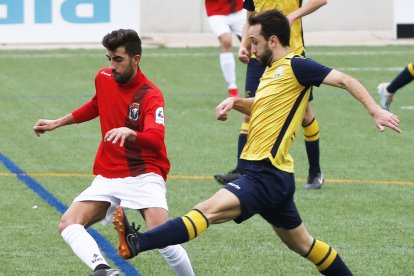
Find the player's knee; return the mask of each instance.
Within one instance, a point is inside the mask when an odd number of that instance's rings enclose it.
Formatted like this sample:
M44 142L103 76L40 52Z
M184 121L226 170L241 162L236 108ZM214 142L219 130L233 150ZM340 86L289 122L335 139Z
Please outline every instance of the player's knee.
M285 243L285 244L288 248L301 256L306 256L310 249L311 245L305 243L289 244Z
M69 226L73 224L78 224L75 221L66 216L62 216L59 222L58 227L58 232L61 233Z
M222 211L218 207L213 204L207 200L207 201L198 204L192 209L195 209L199 211L206 219L207 220L209 225L214 224L222 223L221 218Z
M309 113L305 113L302 123L302 126L305 127L309 125L315 120L315 116L311 112Z
M68 225L66 224L61 220L58 225L57 229L60 234L61 234Z
M230 33L226 33L222 35L219 38L221 46L224 52L231 52L232 50L232 37Z

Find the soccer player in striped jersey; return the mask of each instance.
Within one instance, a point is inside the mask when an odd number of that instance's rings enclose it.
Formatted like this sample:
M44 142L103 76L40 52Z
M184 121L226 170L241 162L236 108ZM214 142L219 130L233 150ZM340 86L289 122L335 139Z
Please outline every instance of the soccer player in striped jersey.
M394 96L397 91L398 90L406 85L411 82L414 78L414 63L410 63L389 83L382 83L378 85L377 89L380 96L380 103L381 107L387 110L390 110L390 106Z
M93 270L92 276L121 275L118 270L109 267L92 236L85 229L98 221L104 224L111 222L114 209L118 205L140 211L149 230L169 220L166 196L166 181L170 166L164 141L165 132L164 101L162 93L154 83L147 79L140 69L139 63L141 59L142 50L141 41L137 33L133 30L120 29L107 34L103 39L102 44L107 50L108 68L100 69L95 78L95 94L90 101L62 118L54 120L39 119L33 128L37 135L67 125L82 123L99 117L102 137L96 156L93 171L96 176L91 185L78 196L63 215L58 228L61 235L80 259ZM177 275L186 276L194 275L190 261L184 248L178 245L158 249Z
M208 18L208 22L213 33L217 36L221 46L220 65L222 72L228 88L228 95L238 97L239 95L238 88L236 82L236 65L234 56L232 52L233 46L233 42L232 34L236 35L240 41L242 34L243 28L246 16L246 12L243 8L243 0L205 0L205 7Z
M248 11L248 16L254 13L271 9L279 9L286 15L289 21L291 28L290 47L293 52L304 56L305 52L303 34L302 17L314 12L327 3L327 0L309 0L302 6L302 0L245 0L243 4L244 8ZM309 165L307 181L305 185L305 189L320 189L324 182L324 176L321 171L320 165L319 126L309 103L306 109L302 124L306 149ZM250 53L250 42L247 35L248 24L246 24L239 51L239 58L242 62L247 63L245 91L246 97L254 97L257 88L266 66L261 65ZM249 126L249 117L245 115L238 139L237 167L226 174L216 174L214 177L217 182L224 185L238 178L243 173L245 166L245 162L239 157L245 145ZM312 92L309 100L313 99Z
M397 116L381 108L362 84L357 80L348 75L296 54L289 49L290 28L288 20L279 10L269 10L257 14L249 18L249 37L252 43L252 53L256 55L261 63L267 66L259 85L255 97L247 98L228 97L216 107L216 116L218 120L227 120L229 110L233 109L250 116L250 126L246 144L241 155L246 162L246 172L236 181L226 184L210 198L198 204L186 215L173 219L162 225L144 233L140 233L131 228L122 208L117 208L113 221L119 237L119 254L126 259L134 257L141 252L170 245L183 243L198 237L212 224L224 223L231 220L240 223L258 214L268 222L282 241L292 250L313 263L321 274L339 276L353 274L334 248L310 235L303 223L294 201L295 185L293 170L293 161L289 151L303 118L311 91L311 86L318 86L324 84L345 89L365 107L379 130L383 131L387 127L399 132L399 120Z

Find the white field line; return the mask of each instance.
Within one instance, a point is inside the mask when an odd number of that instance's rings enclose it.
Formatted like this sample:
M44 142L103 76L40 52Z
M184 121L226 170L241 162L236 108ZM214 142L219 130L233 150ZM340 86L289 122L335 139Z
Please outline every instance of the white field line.
M101 54L97 53L44 53L46 54L38 53L14 53L10 54L0 51L0 59L41 59L54 58L58 59L63 58L86 57L96 58L99 57L104 57L104 53ZM413 55L414 51L351 51L347 52L343 51L317 52L317 51L309 54L310 57L317 56L372 56L376 55L380 56L389 55ZM187 52L151 53L146 54L144 49L143 57L158 58L192 57L200 57L217 56L219 53L195 52ZM401 71L404 67L339 67L335 69L343 71L364 71L368 72L381 71L387 71L396 72Z
M307 54L309 57L318 56L385 56L408 55L412 56L414 53L414 51L322 51L312 51ZM71 58L79 56L86 57L97 57L104 56L104 51L102 51L102 54L96 53L81 53L74 51L70 53L24 53L26 52L8 54L10 53L0 51L0 59L14 58L18 59L19 58ZM196 57L217 56L218 52L216 53L210 52L179 52L157 53L145 53L145 48L143 52L143 57L166 57L164 58L172 57Z

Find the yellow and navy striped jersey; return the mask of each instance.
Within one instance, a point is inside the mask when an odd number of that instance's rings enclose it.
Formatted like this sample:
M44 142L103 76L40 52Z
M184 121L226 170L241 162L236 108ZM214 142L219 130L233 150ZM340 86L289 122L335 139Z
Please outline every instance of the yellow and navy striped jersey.
M241 154L241 159L250 160L262 160L268 158L274 166L281 170L288 172L293 172L293 160L289 152L290 146L294 140L296 131L301 125L312 86L319 86L332 69L324 66L312 60L301 57L292 52L280 59L272 63L271 67L267 67L260 81L250 115L250 126L247 138L247 142Z
M254 11L258 12L273 9L278 9L286 16L294 11L298 9L302 6L302 0L244 0L243 6L246 10L250 11ZM291 26L290 49L297 54L303 54L305 49L304 48L303 32L302 25L302 21L300 17L299 19L295 20Z

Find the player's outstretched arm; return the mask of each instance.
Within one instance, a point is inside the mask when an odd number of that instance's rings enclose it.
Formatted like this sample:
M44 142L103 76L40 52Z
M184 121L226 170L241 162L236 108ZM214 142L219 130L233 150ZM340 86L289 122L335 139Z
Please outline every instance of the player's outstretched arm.
M292 25L295 20L302 17L312 13L317 10L322 6L327 4L327 0L309 0L303 5L298 9L287 15L290 25Z
M254 98L247 98L229 97L224 100L216 107L215 111L217 120L225 121L228 117L228 112L233 109L234 109L246 115L250 115L251 108L254 101Z
M369 92L358 80L348 75L337 70L333 69L326 77L323 82L325 84L342 88L346 89L349 92L359 101L363 104L369 113L372 117L377 128L382 132L386 127L390 128L399 133L401 132L399 125L400 122L398 117L394 114L383 109L378 105Z
M53 120L45 119L39 119L35 124L33 127L34 132L39 138L39 136L47 131L52 131L57 128L63 126L72 124L76 123L72 114L71 113L67 115L58 119Z

